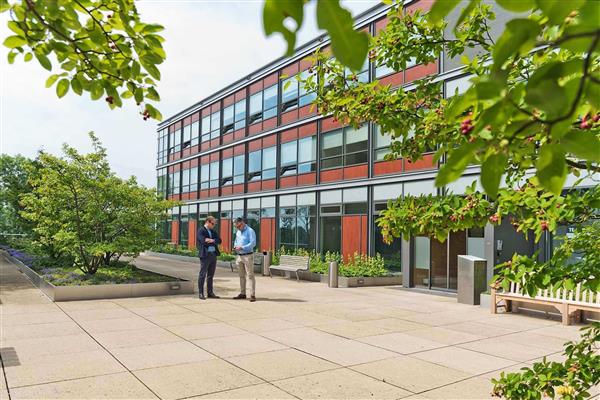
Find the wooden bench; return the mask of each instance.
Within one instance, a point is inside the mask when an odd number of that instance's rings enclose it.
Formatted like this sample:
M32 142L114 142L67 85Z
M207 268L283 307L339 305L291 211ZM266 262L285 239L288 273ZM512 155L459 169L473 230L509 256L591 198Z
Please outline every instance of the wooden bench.
M555 307L561 313L563 325L569 325L571 320L571 315L576 313L577 319L581 319L581 314L586 311L593 312L600 312L600 293L582 289L580 284L573 290L569 290L562 288L554 290L552 287L544 290L539 290L535 298L523 293L519 284L511 283L510 287L508 291L496 291L492 288L491 295L491 312L496 315L498 307L505 307L506 312L516 311L512 303L514 301L529 303L548 305ZM504 301L503 305L498 303Z
M253 259L254 267L259 266L262 272L262 267L264 259L264 256L262 252L257 252L259 253L254 253ZM234 266L238 265L235 258L234 260L230 261L230 266L232 273L234 270Z
M298 282L299 280L298 271L309 271L310 258L307 256L300 256L284 255L280 255L280 265L270 265L270 271L275 270L295 272ZM272 274L269 275L272 277Z

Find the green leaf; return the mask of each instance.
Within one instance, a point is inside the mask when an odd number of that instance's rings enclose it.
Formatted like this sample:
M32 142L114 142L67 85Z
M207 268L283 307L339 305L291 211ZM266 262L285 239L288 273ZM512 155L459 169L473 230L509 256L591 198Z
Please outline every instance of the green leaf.
M47 78L45 86L48 88L52 86L56 81L59 77L60 76L56 74L52 74L54 75L51 75Z
M18 36L14 35L6 38L3 43L4 46L10 48L15 48L20 47L27 44L27 42L25 38Z
M560 142L564 149L566 151L581 159L589 161L600 162L600 139L592 132L588 132L576 129L573 129L563 137Z
M536 39L540 32L540 27L538 23L532 20L526 19L513 19L507 23L504 32L497 41L493 51L494 64L498 68L509 58L514 54L518 52L522 53L531 49L535 43Z
M492 198L496 198L502 175L505 171L508 160L508 156L503 153L490 155L484 162L483 161L481 175L481 183L486 193Z
M525 98L525 101L530 105L538 108L546 112L549 118L551 119L559 115L563 112L568 109L566 95L564 88L559 86L557 82L549 80L545 80L537 82L537 86L533 87L528 86Z
M65 78L66 79L61 79L58 83L56 88L56 92L59 98L61 98L65 96L69 89L70 84L69 80Z
M27 52L29 53L26 53L24 57L24 61L27 62L31 61L33 57L33 54L31 52Z
M52 71L52 66L50 60L44 55L40 53L36 52L35 55L38 61L42 67L50 71L51 69Z
M146 71L154 78L158 80L160 80L161 75L160 72L156 66L152 64L148 63L141 59L140 58L140 62Z
M471 0L467 6L463 8L459 17L456 22L454 29L456 30L461 24L469 15L478 4L480 4L480 0Z
M478 142L464 144L453 150L445 164L440 168L435 181L436 186L442 186L454 181L460 177L465 169L475 156L475 152L479 146Z
M92 82L90 90L90 95L93 101L94 100L98 100L103 95L104 91L104 89L101 82L97 80Z
M359 71L364 64L367 55L369 38L368 34L362 31L356 31L353 26L354 21L350 12L340 6L339 0L318 0L317 7L317 22L319 27L328 31L331 39L331 45L333 53L337 60L354 71Z
M134 96L136 103L142 103L144 98L143 88L139 87L135 90L134 95Z
M537 173L536 175L543 186L550 191L556 194L560 194L563 188L567 175L567 168L565 160L565 153L561 145L554 144L546 144L541 147L536 166L537 168Z
M559 24L563 23L565 18L569 15L571 11L579 9L585 2L585 0L571 0L567 1L563 0L537 0L537 5L540 10L547 16L552 24Z
M529 10L535 7L535 2L532 0L497 0L497 3L503 8L509 11L518 12L524 12Z
M266 0L263 9L263 24L265 32L267 36L277 32L281 33L288 44L287 51L288 56L293 54L296 40L296 33L303 23L303 12L304 4L303 0ZM296 24L295 29L292 30L285 26L284 21L288 18L292 18Z
M437 0L433 5L430 10L428 14L428 18L432 23L436 24L444 19L460 2L460 0Z
M148 87L146 96L148 99L156 101L160 101L160 97L157 91L152 87Z
M9 5L8 0L0 0L0 13L3 12L4 12L10 9L10 3Z
M78 78L76 77L74 77L71 81L71 87L74 92L79 95L81 95L83 91L82 85Z

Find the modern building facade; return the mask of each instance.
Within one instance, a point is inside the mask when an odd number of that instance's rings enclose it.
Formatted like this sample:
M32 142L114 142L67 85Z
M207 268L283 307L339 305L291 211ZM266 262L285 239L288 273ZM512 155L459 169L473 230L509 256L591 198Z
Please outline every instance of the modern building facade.
M184 205L170 210L168 220L162 225L165 238L174 243L194 248L197 225L209 214L218 217L224 250L231 250L234 217L245 216L258 235L257 250L274 250L281 246L339 252L346 256L354 253L383 254L390 269L402 272L405 285L452 291L456 289L457 254L471 254L488 259L490 278L493 264L511 259L514 252L533 254L536 249L545 254L551 246L551 240L535 243L516 233L509 223L451 234L444 243L425 237L405 238L388 245L383 242L375 220L388 201L404 195L463 193L466 187L478 178L479 168L474 166L467 169L463 177L445 188L435 188L434 181L438 166L430 153L414 163L401 159L393 161L383 160L391 141L388 136L382 136L374 124L366 124L358 129L342 125L331 117L322 115L311 103L316 96L299 86L294 76L306 74L311 64L309 58L315 50L329 45L324 35L299 48L293 56L277 60L162 122L158 128L157 186L160 194L166 198L184 201ZM443 95L450 96L466 88L468 80L456 59L442 58L428 65L412 65L398 72L366 62L358 78L364 81L378 80L381 84L409 88L414 80L433 74L443 81ZM356 28L375 34L386 25L389 6L381 4L356 17ZM407 10L430 8L432 0L405 1ZM503 27L502 11L498 10L495 26Z

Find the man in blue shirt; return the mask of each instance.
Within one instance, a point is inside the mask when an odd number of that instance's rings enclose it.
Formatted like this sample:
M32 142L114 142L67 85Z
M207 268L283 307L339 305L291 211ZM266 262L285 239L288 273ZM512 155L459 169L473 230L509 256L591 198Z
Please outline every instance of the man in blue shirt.
M250 301L252 302L256 301L255 294L255 284L254 269L253 252L256 245L256 235L253 229L245 223L244 219L238 217L235 221L235 225L237 229L234 244L234 249L237 253L236 263L237 263L240 280L241 292L233 299L246 299L246 277L251 281L251 292Z
M222 241L218 234L214 229L216 225L216 219L212 216L207 216L204 226L198 229L197 236L197 245L201 266L198 280L199 296L200 300L205 300L204 291L204 283L206 278L207 284L207 294L209 298L220 298L213 292L213 279L216 269L217 256L220 254L218 246Z

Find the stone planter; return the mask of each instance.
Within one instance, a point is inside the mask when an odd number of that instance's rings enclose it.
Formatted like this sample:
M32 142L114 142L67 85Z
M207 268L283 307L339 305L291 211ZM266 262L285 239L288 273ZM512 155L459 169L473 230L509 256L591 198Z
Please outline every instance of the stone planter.
M394 276L372 277L346 277L338 276L338 287L348 288L352 287L383 286L402 285L402 279L401 275L392 275ZM299 271L299 278L302 280L314 282L328 283L328 275L307 271ZM274 271L274 276L286 277L289 279L295 280L296 278L295 274L283 271Z
M14 257L10 256L8 257L17 265L18 269L30 279L33 284L37 287L54 302L65 301L103 299L119 298L138 297L159 296L181 294L194 294L194 282L190 281L174 279L172 282L162 282L119 284L86 285L80 286L56 286L46 281L36 272Z
M486 293L481 293L480 296L480 305L481 307L486 309L490 309L491 297L491 295Z

